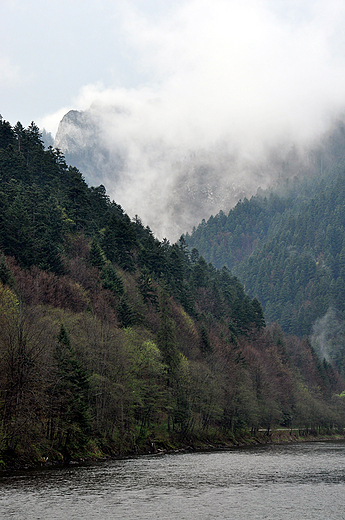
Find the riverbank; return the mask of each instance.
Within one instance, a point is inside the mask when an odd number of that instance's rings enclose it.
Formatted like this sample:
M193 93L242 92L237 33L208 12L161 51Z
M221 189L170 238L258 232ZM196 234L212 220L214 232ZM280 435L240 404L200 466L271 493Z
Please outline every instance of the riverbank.
M179 446L172 450L162 450L165 451L192 451L215 450L227 449L241 447L274 444L281 444L309 442L345 440L345 432L335 430L331 431L320 431L301 429L295 429L275 429L268 431L263 429L253 432L243 431L239 433L231 439L213 442L211 438L208 442L200 442L199 439L194 442L189 442L187 446Z
M228 518L252 520L262 519L297 520L343 520L345 449L345 441L325 442L310 442L261 445L248 448L238 448L167 455L152 455L108 460L104 462L90 462L74 466L39 468L32 471L7 471L0 476L0 518L14 520L33 519L65 520L83 518L97 520L131 520L174 519L185 520L224 519Z
M139 444L125 445L117 445L113 443L106 443L90 441L84 450L68 454L65 450L57 451L44 451L37 446L33 447L26 453L16 453L13 449L2 452L0 460L0 470L4 471L73 464L79 464L91 461L97 461L143 455L185 452L194 452L214 450L223 450L241 447L274 444L345 440L345 432L334 430L286 429L278 429L249 431L243 430L232 434L220 436L219 435L201 436L192 435L181 438L179 435L175 434L158 439L147 438Z

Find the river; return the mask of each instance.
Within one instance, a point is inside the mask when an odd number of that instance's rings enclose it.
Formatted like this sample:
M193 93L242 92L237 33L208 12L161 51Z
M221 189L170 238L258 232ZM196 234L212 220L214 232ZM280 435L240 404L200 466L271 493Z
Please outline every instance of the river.
M317 442L311 443L261 446L220 451L155 455L79 465L11 472L0 474L0 518L6 520L109 520L144 519L212 520L216 519L247 520L257 519L282 520L343 520L345 516L345 442Z

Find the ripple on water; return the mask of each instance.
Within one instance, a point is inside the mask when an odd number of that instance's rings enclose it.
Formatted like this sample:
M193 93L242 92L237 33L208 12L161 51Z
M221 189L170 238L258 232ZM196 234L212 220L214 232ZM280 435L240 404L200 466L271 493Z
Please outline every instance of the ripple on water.
M196 520L213 519L283 519L343 520L345 481L345 442L332 443L318 443L278 446L267 446L218 452L169 454L158 457L149 456L77 466L29 471L0 477L0 518L18 520L65 520L162 519Z

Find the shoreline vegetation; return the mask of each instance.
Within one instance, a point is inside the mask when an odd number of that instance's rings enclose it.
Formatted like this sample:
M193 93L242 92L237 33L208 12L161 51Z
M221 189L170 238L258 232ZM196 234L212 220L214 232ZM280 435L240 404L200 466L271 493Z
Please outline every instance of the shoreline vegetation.
M242 283L226 268L218 269L206 262L196 249L189 251L182 236L175 245L164 239L160 242L136 215L132 220L119 205L109 199L104 186L88 187L81 173L67 164L60 150L45 149L38 129L33 123L26 129L19 123L14 127L0 119L0 467L27 467L186 449L192 450L297 440L342 432L345 425L345 353L340 353L337 363L318 358L307 337L287 336L276 322L267 324L259 298L249 297ZM315 295L311 291L303 307L306 314ZM345 270L345 249L339 260ZM296 425L302 426L299 432L288 429Z
M217 451L259 446L271 444L275 445L295 443L345 441L345 430L327 430L307 428L273 428L269 430L259 429L254 432L248 431L238 432L236 436L210 437L202 439L196 437L180 440L177 436L165 440L148 438L139 446L108 447L103 451L92 442L88 448L83 452L67 455L59 452L51 453L51 457L40 454L36 450L36 458L28 458L24 454L21 458L18 454L4 453L6 461L0 459L0 475L16 470L28 470L61 466L75 465L92 462L98 462L149 455L160 455L172 453Z

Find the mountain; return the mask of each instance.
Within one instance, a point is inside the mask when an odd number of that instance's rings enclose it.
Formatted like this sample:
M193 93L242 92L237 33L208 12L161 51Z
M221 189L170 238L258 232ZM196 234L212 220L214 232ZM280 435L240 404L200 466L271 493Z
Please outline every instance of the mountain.
M256 296L263 306L266 318L270 322L277 321L287 333L303 336L311 335L315 324L331 309L343 320L345 276L344 266L345 250L345 130L344 123L340 121L319 145L317 152L322 160L322 171L317 175L297 177L279 191L261 192L250 200L244 199L226 215L222 212L202 223L189 235L185 237L188 245L199 250L205 259L219 268L225 265L244 283L246 290L252 297ZM340 341L336 357L338 365L344 372L344 360L345 352Z
M133 217L137 211L142 218L159 236L177 239L185 230L213 211L227 205L231 205L253 187L244 179L238 184L234 178L223 181L236 158L229 156L225 150L218 150L210 155L200 150L196 153L192 150L179 151L159 141L143 142L141 136L130 136L130 143L119 134L121 126L126 127L130 114L117 107L104 107L94 104L87 111L69 111L61 120L53 146L63 152L68 163L73 164L82 171L88 182L105 184L110 192Z
M250 157L232 143L225 140L204 144L198 141L196 129L181 129L181 135L187 134L185 140L178 136L153 132L150 123L144 115L127 106L114 106L97 102L85 111L72 110L65 115L60 123L53 147L63 151L68 163L76 166L85 176L89 184L106 184L108 193L119 202L132 217L138 212L144 222L151 227L157 236L176 240L186 231L211 214L234 207L240 198L253 196L259 187L266 189L270 187L278 189L297 176L306 177L317 174L326 167L323 146L326 136L321 141L299 145L290 140L265 146ZM187 139L190 134L194 139Z
M185 446L226 445L230 443L264 441L258 428L296 427L306 432L332 432L345 426L343 408L345 383L333 363L319 360L308 341L284 335L278 325L267 326L259 300L247 295L242 284L226 268L216 269L195 251L189 252L183 239L174 244L158 240L139 218L130 219L120 205L110 200L103 185L89 188L78 168L68 165L59 150L44 147L41 134L33 122L27 129L0 119L0 459L2 465L41 463L79 458L148 452Z
M102 134L101 121L97 111L92 108L88 111L82 112L74 110L69 111L60 122L54 142L54 146L63 152L68 163L76 166L87 177L91 179L93 183L99 182L105 185L110 178L118 181L120 174L124 167L124 156L120 149L113 146L111 150L105 146L106 141Z

